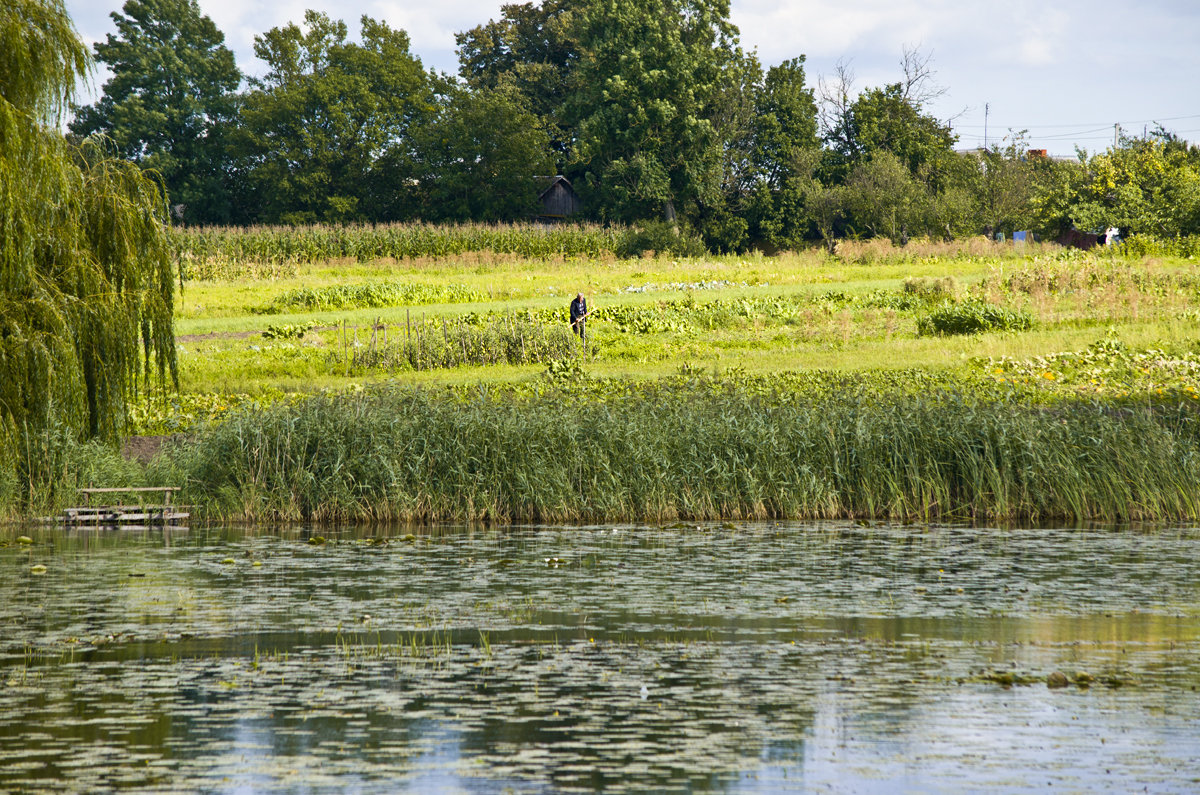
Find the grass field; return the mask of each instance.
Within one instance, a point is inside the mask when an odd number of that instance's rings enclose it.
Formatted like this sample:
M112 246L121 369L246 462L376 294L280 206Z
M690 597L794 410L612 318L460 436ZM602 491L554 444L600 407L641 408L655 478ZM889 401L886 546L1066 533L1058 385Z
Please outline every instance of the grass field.
M1042 388L1124 392L1199 385L1190 368L1158 365L1193 352L1200 324L1200 271L1195 260L1099 256L1031 245L1025 249L981 240L952 245L843 244L836 257L817 251L779 256L623 260L610 257L524 259L485 252L414 260L342 260L295 264L289 273L270 276L252 263L230 270L224 279L186 281L177 302L182 396L141 406L136 431L174 430L250 400L266 403L288 393L355 388L375 382L461 385L482 382L518 383L536 378L565 357L593 378L651 379L685 370L763 375L784 371L919 369L980 372L1003 378L1054 375L1030 382ZM1113 359L1080 384L1072 373L1055 374L1055 355L1086 350L1101 342L1127 352L1163 351L1148 357L1150 367L1131 368ZM967 333L938 334L926 319L949 307L966 317L1006 311L1008 320ZM588 321L589 343L585 352L565 335L567 303L576 292L584 292L596 314Z

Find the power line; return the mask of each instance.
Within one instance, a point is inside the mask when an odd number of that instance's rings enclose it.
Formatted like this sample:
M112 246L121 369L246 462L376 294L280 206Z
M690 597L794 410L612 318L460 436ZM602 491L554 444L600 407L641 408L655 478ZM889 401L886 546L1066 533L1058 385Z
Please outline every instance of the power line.
M1200 118L1200 114L1169 117L1161 117L1131 121L1125 120L1117 120L1106 122L1081 122L1073 124L1043 124L1023 125L1011 124L999 126L1009 129L1031 129L1089 127L1099 127L1103 129L1111 129L1114 121L1124 126L1132 126L1140 124L1144 124ZM956 129L965 128L981 129L986 126L994 127L998 125L989 122L989 125L971 124L958 124L954 125Z
M1038 135L1037 137L1042 140L1057 140L1082 137L1094 133L1111 130L1111 124L1106 126L1070 133L1066 133L1050 135Z

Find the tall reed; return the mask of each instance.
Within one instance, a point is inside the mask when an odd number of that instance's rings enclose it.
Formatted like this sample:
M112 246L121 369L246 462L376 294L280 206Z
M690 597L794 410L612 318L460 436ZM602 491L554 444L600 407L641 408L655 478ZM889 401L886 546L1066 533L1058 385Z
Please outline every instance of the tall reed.
M471 520L556 522L740 518L873 517L901 519L1012 520L1094 519L1121 520L1196 518L1200 515L1200 413L1185 405L1122 407L1085 402L1038 406L996 393L985 396L954 390L922 392L829 378L827 389L765 393L702 379L664 385L593 388L548 385L531 392L481 387L459 394L387 386L353 395L315 397L296 405L247 410L197 436L159 461L155 476L186 483L186 500L210 518L258 520Z

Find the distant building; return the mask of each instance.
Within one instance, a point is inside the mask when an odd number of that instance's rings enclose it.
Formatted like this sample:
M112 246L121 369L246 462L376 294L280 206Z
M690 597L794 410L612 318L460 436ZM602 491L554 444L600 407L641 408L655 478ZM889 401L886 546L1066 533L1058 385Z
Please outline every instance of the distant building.
M1056 238L1056 242L1063 246L1087 250L1096 246L1100 236L1094 233L1083 232L1073 227Z
M582 203L569 181L563 175L557 175L552 178L548 187L539 194L540 209L539 220L551 221L565 219L579 211L582 207Z

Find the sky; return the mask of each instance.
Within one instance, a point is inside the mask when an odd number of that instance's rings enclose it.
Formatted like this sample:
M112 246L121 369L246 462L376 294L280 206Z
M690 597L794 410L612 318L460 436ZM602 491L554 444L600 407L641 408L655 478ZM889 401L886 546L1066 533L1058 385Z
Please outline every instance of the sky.
M833 76L841 63L854 75L857 90L899 81L903 51L916 48L930 57L935 80L946 92L927 107L939 119L951 121L962 149L1005 142L1006 136L1025 130L1029 148L1045 149L1054 156L1073 156L1077 146L1092 152L1111 147L1116 130L1139 136L1159 124L1191 142L1200 142L1200 2L1196 0L1144 0L1138 5L1119 0L732 0L731 16L745 50L755 50L765 67L804 54L810 87ZM309 7L346 21L353 35L363 14L409 32L413 51L428 68L457 72L454 34L499 16L502 0L199 0L199 5L223 33L244 74L257 75L265 68L253 55L253 37L277 26L300 21ZM116 28L108 14L119 12L124 0L65 0L80 35L89 43L102 40ZM98 71L91 97L97 96L106 74Z

